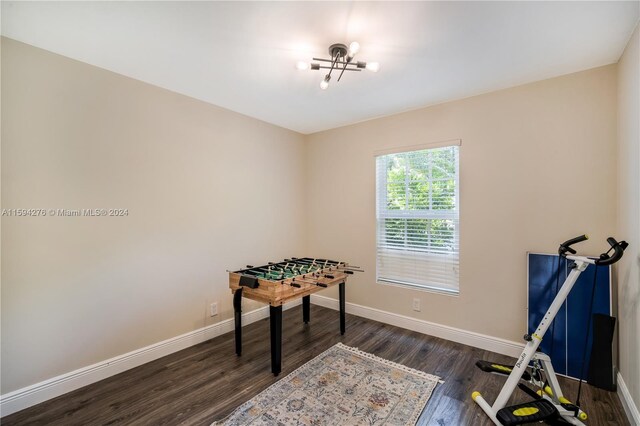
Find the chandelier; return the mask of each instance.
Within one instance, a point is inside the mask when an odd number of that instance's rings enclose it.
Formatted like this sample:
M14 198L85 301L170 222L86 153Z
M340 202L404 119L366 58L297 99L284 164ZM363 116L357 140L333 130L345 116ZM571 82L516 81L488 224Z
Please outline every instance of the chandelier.
M324 90L328 88L334 70L340 73L336 81L340 80L345 71L352 71L359 72L365 69L376 73L379 69L379 62L366 62L353 60L360 47L359 42L352 42L348 47L344 44L340 43L332 44L329 48L330 59L313 57L313 63L301 62L296 63L299 70L313 70L328 69L328 72L320 83L320 88Z

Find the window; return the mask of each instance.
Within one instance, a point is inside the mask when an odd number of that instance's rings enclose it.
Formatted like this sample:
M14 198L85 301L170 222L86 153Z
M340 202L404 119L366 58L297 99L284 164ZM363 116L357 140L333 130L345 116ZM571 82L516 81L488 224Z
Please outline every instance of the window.
M458 294L459 246L459 146L455 145L377 156L376 161L377 183L377 282L405 285Z

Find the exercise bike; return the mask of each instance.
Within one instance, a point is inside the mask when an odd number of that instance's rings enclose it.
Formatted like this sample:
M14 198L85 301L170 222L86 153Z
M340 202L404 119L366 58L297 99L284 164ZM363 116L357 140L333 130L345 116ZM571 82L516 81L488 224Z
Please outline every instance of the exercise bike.
M597 258L578 256L571 246L588 239L586 234L563 242L558 249L559 255L573 262L572 269L554 299L535 332L524 336L526 343L524 349L514 366L479 360L475 365L486 372L509 375L493 405L489 404L478 391L473 392L472 398L483 410L496 425L517 425L544 421L551 424L563 424L584 425L583 421L587 419L587 415L578 405L571 402L563 395L549 356L536 350L579 276L589 264L600 265L611 265L621 259L628 244L624 241L618 242L610 236L607 240L611 248ZM505 406L517 386L534 399L532 401L511 406ZM525 384L527 382L540 390L535 391Z

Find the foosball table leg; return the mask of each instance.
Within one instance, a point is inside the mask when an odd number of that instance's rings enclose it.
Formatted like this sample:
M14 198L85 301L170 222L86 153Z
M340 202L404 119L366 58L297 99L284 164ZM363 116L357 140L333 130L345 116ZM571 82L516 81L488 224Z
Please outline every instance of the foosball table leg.
M344 335L345 331L345 283L343 282L339 284L339 294L340 316L340 327L341 335Z
M242 295L243 287L237 289L234 294L233 307L234 305L235 328L235 344L236 352L237 356L240 356L242 351L242 324L241 315Z
M303 323L308 324L310 320L310 295L309 295L302 297L303 311Z
M271 345L272 373L276 376L280 373L281 369L282 333L282 305L277 306L270 306L270 323Z

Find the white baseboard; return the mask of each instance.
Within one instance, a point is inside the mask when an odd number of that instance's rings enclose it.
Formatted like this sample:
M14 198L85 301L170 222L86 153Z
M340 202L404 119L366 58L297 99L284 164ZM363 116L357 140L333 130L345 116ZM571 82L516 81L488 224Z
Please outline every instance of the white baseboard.
M212 325L195 330L95 364L34 384L0 396L0 415L5 416L112 376L162 357L208 340L234 330L234 319L227 319ZM265 306L243 314L242 319L244 325L250 324L269 316L269 307ZM302 302L299 300L285 305L284 310L298 305Z
M635 403L623 379L622 375L618 371L617 378L617 392L622 404L626 414L632 426L633 425L640 425L640 411L638 407Z
M426 321L347 302L345 306L347 313L418 332L475 347L518 358L525 345L511 341ZM314 294L310 297L313 304L337 310L339 309L339 302L335 299Z

